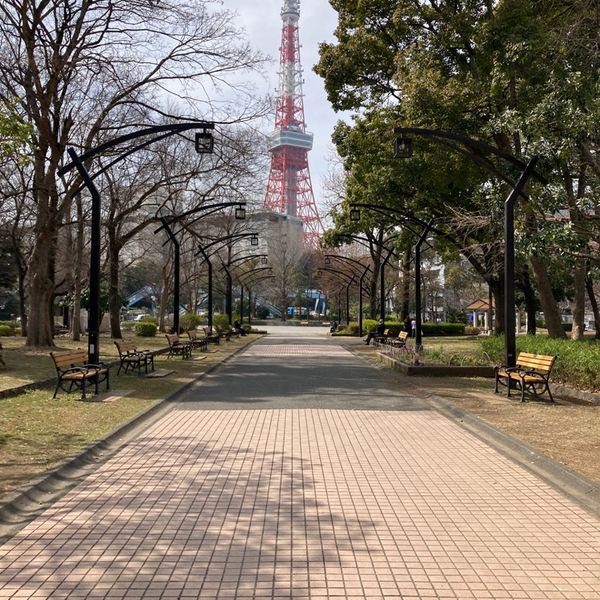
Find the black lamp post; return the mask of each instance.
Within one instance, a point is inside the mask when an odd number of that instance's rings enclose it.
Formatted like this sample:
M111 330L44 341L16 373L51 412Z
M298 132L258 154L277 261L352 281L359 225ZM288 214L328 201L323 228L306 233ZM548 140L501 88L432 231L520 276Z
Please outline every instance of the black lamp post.
M412 154L412 135L431 139L465 155L513 188L505 202L504 219L504 309L505 331L505 365L514 368L516 359L516 325L514 295L514 207L519 196L528 199L524 189L529 179L533 177L542 183L547 185L547 180L534 169L539 158L535 155L527 163L484 142L462 135L440 130L416 128L395 128L394 133L398 136L394 143L395 152L399 148L398 154L394 154L399 158L409 158ZM482 154L492 154L518 167L522 172L516 183L503 174L488 160L483 158Z
M247 280L242 279L242 276L240 276L240 281L242 293L242 306L243 304L243 290L245 285L248 292L248 301L249 305L248 318L248 324L251 325L252 307L252 294L250 285L257 283L260 281L268 279L272 279L275 277L270 274L262 274L262 271L272 270L270 266L265 268L257 268L255 273L250 275ZM242 318L244 313L242 311L241 318L241 322L243 322Z
M362 203L353 203L350 208L351 219L355 221L360 220L360 209L363 208L389 215L389 213L396 214L400 216L405 227L408 221L419 225L423 228L419 235L417 243L415 247L415 314L416 330L415 344L418 350L422 345L422 335L421 294L422 283L421 278L421 246L425 242L430 231L448 237L446 234L433 226L434 220L432 219L426 222L408 212L389 207L372 204ZM403 149L407 147L405 139L402 145ZM409 147L412 153L412 142Z
M228 295L227 306L231 308L233 303L232 294L232 281L230 272L228 269L233 265L237 263L243 263L255 259L260 259L262 265L265 265L268 261L268 254L258 254L246 255L246 254L239 257L229 260L226 267L223 263L223 267L228 276ZM240 318L240 322L243 323L243 306L244 302L243 295L243 285L241 285L241 295ZM232 317L231 310L228 310L228 315L230 326L232 321ZM252 270L247 272L252 272Z
M207 300L208 304L207 313L207 318L209 331L212 333L213 321L213 267L208 250L220 244L250 236L251 245L258 245L258 234L255 232L245 232L243 233L231 234L212 241L204 246L198 243L198 252L196 255L202 255L208 267L208 287Z
M378 241L377 240L364 238L350 233L345 233L337 235L340 240L345 238L359 243L368 247L370 243L388 252L380 267L380 318L385 322L385 268L391 257L394 256L397 260L399 258L393 249ZM358 221L360 218L360 212L358 211ZM366 207L371 206L366 204L364 206ZM392 241L389 237L387 241Z
M99 363L99 339L101 252L101 199L100 194L93 181L98 176L112 166L138 150L147 146L152 143L178 133L182 133L189 130L198 129L195 146L198 153L202 154L211 153L213 149L213 134L209 131L214 129L214 122L196 121L149 127L120 136L90 149L80 156L72 146L66 150L72 161L57 171L57 175L61 177L72 170L77 169L83 181L83 185L89 190L92 201L92 213L90 251L90 276L89 280L90 302L88 321L88 363L93 364ZM93 174L88 173L85 163L100 154L122 143L150 136L155 136L130 148Z
M245 208L246 202L226 202L224 203L202 205L179 215L161 216L160 219L163 225L154 231L155 234L165 229L174 247L174 272L173 309L173 333L179 333L179 324L180 320L179 316L180 302L180 245L175 232L171 229L171 225L176 222L180 222L189 216L200 212L204 213L191 221L196 222L223 209L231 206L235 206L235 218L238 220L245 218ZM191 225L191 223L185 223L177 233L179 233Z
M344 283L346 287L346 324L349 325L350 321L350 315L349 290L356 277L356 273L349 274L339 270L330 269L326 267L321 267L320 272L324 271L330 273ZM341 323L341 305L340 294L338 294L338 318Z
M364 278L368 272L372 272L371 267L367 265L360 275L358 288L359 292L358 327L358 334L361 338L363 334L363 284ZM325 255L325 265L331 265L331 259L344 261L358 267L365 267L363 263L348 257L335 254Z

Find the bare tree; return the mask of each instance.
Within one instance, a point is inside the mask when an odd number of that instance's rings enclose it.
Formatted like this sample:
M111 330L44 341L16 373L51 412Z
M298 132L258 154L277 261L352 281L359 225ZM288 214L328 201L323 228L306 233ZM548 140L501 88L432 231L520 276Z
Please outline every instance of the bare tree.
M165 96L175 97L192 117L206 118L207 113L218 114L211 101L215 94L222 94L229 75L260 66L262 57L252 51L236 28L231 14L225 10L211 10L212 4L204 0L192 0L184 3L173 0L107 0L36 2L29 0L4 0L0 5L0 100L15 101L33 128L33 180L30 192L36 211L33 248L29 260L30 290L28 344L38 346L52 345L51 309L54 290L58 233L71 204L70 196L80 183L76 178L63 184L56 181L56 173L62 162L67 144L79 144L85 149L130 127L137 127L162 104ZM246 119L255 114L249 99L240 92L235 101L243 105L236 110L229 104L222 107L227 120ZM133 106L140 110L125 110L126 120L122 120L123 108Z

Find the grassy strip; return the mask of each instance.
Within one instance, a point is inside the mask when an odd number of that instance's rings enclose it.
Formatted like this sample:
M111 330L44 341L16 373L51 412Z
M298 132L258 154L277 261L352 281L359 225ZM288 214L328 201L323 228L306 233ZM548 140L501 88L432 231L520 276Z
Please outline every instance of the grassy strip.
M3 355L7 367L0 367L0 390L10 389L36 381L40 381L55 377L55 371L49 355L50 351L82 349L87 349L87 337L77 342L65 337L55 339L56 348L49 348L33 349L25 346L25 338L19 337L2 337ZM124 333L124 339L133 341L141 349L159 350L167 345L164 335L146 338L135 337L132 333ZM100 355L102 361L111 361L118 359L118 353L112 339L104 333L100 338Z
M210 347L211 352L205 354L197 351L193 355L207 357L200 361L176 359L167 360L165 355L155 357L155 368L175 371L166 377L149 379L129 374L116 376L116 368L111 379L111 390L116 394L121 390L132 390L128 394L112 402L80 401L77 393L59 394L56 399L52 399L53 389L32 391L12 398L0 400L0 496L19 487L115 429L159 400L165 397L215 364L221 362L241 347L254 340L255 336L248 336ZM45 355L44 360L51 363L49 357Z

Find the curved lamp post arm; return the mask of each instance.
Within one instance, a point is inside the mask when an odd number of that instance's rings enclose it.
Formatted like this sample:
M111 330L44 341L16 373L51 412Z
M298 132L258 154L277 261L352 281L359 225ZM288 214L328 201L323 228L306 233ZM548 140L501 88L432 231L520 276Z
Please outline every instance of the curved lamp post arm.
M199 248L203 248L204 252L211 248L224 243L246 237L249 237L258 239L258 232L243 232L245 233L231 234L214 240L207 244L203 246L199 245ZM198 254L196 252L196 257Z
M174 134L194 129L200 129L205 131L214 129L216 123L204 121L197 121L193 122L187 122L153 126L123 135L108 141L85 152L78 157L82 163L93 157L122 143L150 135L155 134L165 134L152 139L151 141L144 142L127 151L120 159L146 146L151 143ZM58 170L57 175L62 176L77 166L74 157L70 154L72 161Z
M395 134L404 135L408 136L413 135L426 138L432 138L438 141L444 140L459 143L471 150L470 157L473 158L478 155L475 152L492 154L507 161L516 166L522 171L527 167L527 163L520 159L485 142L471 138L467 136L447 131L423 128L399 127L393 129ZM544 185L548 183L547 179L533 168L528 176L535 178Z
M187 211L178 215L172 215L168 217L164 216L161 216L161 221L164 217L169 225L181 220L190 215L203 211L209 211L195 218L185 226L189 226L198 221L224 208L235 206L239 206L241 208L245 207L246 203L241 201L239 202L230 202L216 203L207 205L203 205ZM153 232L156 234L165 227L163 225ZM179 233L184 229L182 228L176 233Z

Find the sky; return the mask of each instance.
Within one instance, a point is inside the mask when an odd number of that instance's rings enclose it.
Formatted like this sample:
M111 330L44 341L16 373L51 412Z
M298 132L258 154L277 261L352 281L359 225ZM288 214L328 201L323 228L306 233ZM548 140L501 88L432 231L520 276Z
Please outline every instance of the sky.
M328 158L332 153L331 135L335 124L342 116L334 112L327 100L322 79L313 72L313 67L318 60L318 44L323 41L336 41L333 33L337 24L337 13L332 9L327 0L300 0L299 34L301 47L300 51L305 83L303 87L305 119L308 131L314 134L313 148L309 155L309 166L315 199L319 208L323 208L323 180L327 171ZM281 11L284 0L223 0L224 7L239 13L238 25L246 30L250 43L255 47L273 58L274 62L267 68L267 81L257 77L256 84L261 92L275 94L278 85L279 55L282 28Z

